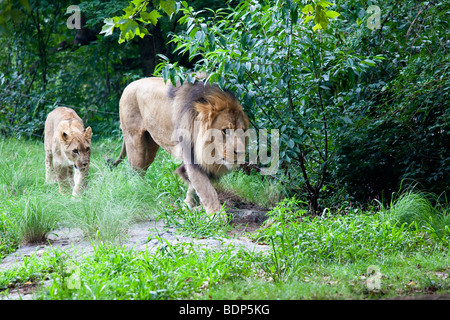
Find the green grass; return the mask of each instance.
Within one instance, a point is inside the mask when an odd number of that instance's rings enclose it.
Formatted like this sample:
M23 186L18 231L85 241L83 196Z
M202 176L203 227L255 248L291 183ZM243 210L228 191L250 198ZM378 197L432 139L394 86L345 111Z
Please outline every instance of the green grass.
M103 241L120 241L132 222L148 219L157 215L164 208L180 199L186 187L173 172L177 167L166 153L160 152L158 161L149 170L146 179L142 179L131 170L126 161L115 170L110 170L105 162L104 156L114 157L118 155L120 146L119 140L113 142L106 140L95 143L95 148L91 157L91 165L87 189L82 197L77 198L59 194L57 186L45 184L45 173L43 143L11 139L7 140L1 139L0 144L0 152L5 155L0 160L0 197L4 200L0 202L1 223L10 223L8 229L10 234L14 230L16 240L10 246L14 247L21 243L32 243L41 241L56 227L77 227L82 229L86 236ZM11 251L2 244L2 251L7 252ZM0 227L0 231L5 231L6 227Z
M79 198L59 194L57 186L45 184L43 145L39 142L1 139L0 150L5 156L0 159L0 260L23 243L40 241L56 227L78 227L91 239L95 249L92 255L79 257L56 248L40 257L24 257L24 263L0 273L0 294L6 294L14 288L20 288L26 284L49 285L38 290L35 298L40 299L376 299L407 295L448 294L450 289L448 245L450 240L448 203L423 193L410 191L403 193L386 208L365 211L343 208L317 217L308 215L304 202L294 198L286 199L275 205L283 195L282 188L274 181L236 171L218 182L218 188L230 191L259 205L273 207L268 222L249 237L257 243L267 245L267 253L245 251L240 248L208 249L185 243L170 245L161 238L158 250L140 252L122 247L121 242L132 223L151 219L162 219L181 233L197 238L226 237L230 227L221 217L209 217L201 212L189 211L182 207L186 187L173 173L179 164L162 151L144 179L137 177L125 162L113 171L105 165L104 156L114 157L119 153L120 142L116 140L103 140L95 142L87 192ZM369 285L376 275L367 269L374 265L379 271L378 286L374 288Z
M428 234L438 240L447 241L450 234L450 207L447 202L447 199L443 199L437 198L433 195L422 191L406 190L391 202L390 209L382 209L383 213L386 219L390 219L396 221L400 224L405 224L415 228L422 228L426 230ZM432 204L436 202L436 206Z
M284 191L281 182L280 182L269 177L256 174L246 175L241 172L234 171L222 177L217 187L218 190L225 190L230 191L236 195L255 204L266 208L270 208L274 206L283 199Z
M175 210L163 210L163 211L159 218L163 219L167 226L177 227L178 232L193 237L201 238L204 237L227 237L227 232L231 230L229 219L225 212L226 208L224 207L221 212L210 215L207 214L204 209L196 210L191 210L185 207L182 207Z

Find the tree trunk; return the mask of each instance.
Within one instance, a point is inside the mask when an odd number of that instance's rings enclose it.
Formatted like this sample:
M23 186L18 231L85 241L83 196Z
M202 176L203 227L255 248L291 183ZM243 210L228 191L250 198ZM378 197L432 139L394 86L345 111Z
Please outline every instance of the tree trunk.
M161 31L160 24L157 24L155 27L154 25L150 35L143 38L139 40L140 53L141 57L141 66L143 74L145 77L152 76L156 66L158 62L157 54L164 53L164 42Z

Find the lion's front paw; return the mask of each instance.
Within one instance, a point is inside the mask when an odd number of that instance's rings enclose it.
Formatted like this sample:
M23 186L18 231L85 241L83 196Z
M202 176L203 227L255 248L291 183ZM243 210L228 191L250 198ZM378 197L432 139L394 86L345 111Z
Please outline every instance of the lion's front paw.
M193 210L197 205L196 200L191 197L186 197L186 200L185 198L184 202L188 207L189 209Z

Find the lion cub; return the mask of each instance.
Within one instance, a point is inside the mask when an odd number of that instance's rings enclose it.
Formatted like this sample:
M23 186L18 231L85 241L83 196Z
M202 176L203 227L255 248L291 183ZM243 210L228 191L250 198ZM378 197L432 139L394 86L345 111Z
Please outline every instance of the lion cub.
M59 107L48 114L45 124L45 132L44 143L45 151L46 181L50 183L56 180L59 185L59 189L61 193L73 186L72 196L76 196L80 195L81 191L86 185L90 161L90 151L92 132L91 127L85 128L82 120L73 109L63 107ZM75 167L75 175L72 174Z

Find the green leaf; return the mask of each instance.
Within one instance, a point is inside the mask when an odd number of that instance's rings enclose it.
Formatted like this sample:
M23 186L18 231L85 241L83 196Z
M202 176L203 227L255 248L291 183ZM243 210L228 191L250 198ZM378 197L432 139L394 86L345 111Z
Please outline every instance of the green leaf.
M161 0L160 4L159 5L162 10L169 16L176 12L176 4L175 0Z
M133 7L131 3L129 6L122 10L125 12L124 16L126 16L128 18L132 16L136 13L136 11Z
M169 78L172 84L175 85L176 85L176 70L172 68L169 71Z
M318 5L323 6L321 7L325 8L332 5L333 4L329 2L324 0L321 0Z
M315 29L313 27L313 30L316 30L320 28L317 27L317 23L321 28L326 29L328 24L328 20L329 20L322 6L321 5L317 5L316 8L316 14L314 20L315 24L316 23Z
M111 35L115 26L115 24L112 18L109 18L104 20L104 24L101 31L100 30L100 34L105 34L103 35L107 36Z
M121 31L120 37L119 39L119 43L123 43L124 41L128 41L134 38L134 37L136 33L138 29L139 31L139 26L137 22L133 20L129 19L128 20L124 19L123 19L119 21L120 26L119 27Z
M194 27L195 28L191 28L193 29L189 31L188 29L189 36L192 40L193 39L198 31L199 31L198 28Z
M32 12L31 11L30 5L28 0L19 0L20 4L25 8L28 13Z
M312 5L306 5L301 11L303 12L301 13L308 14L312 14L314 11L314 9Z
M316 24L313 28L313 32L314 31L322 29L321 25L320 24Z
M143 18L147 23L151 22L154 25L156 25L158 21L158 17L159 18L162 16L158 11L154 10L149 13L145 12L141 12L140 16L141 16L142 20Z
M370 66L376 66L376 65L375 61L369 59L365 59L364 62Z
M146 35L150 35L149 34L148 30L141 26L138 26L138 28L135 33L135 34L141 38L142 38Z
M332 19L334 19L340 16L340 13L339 13L335 11L329 10L325 12L328 17Z

